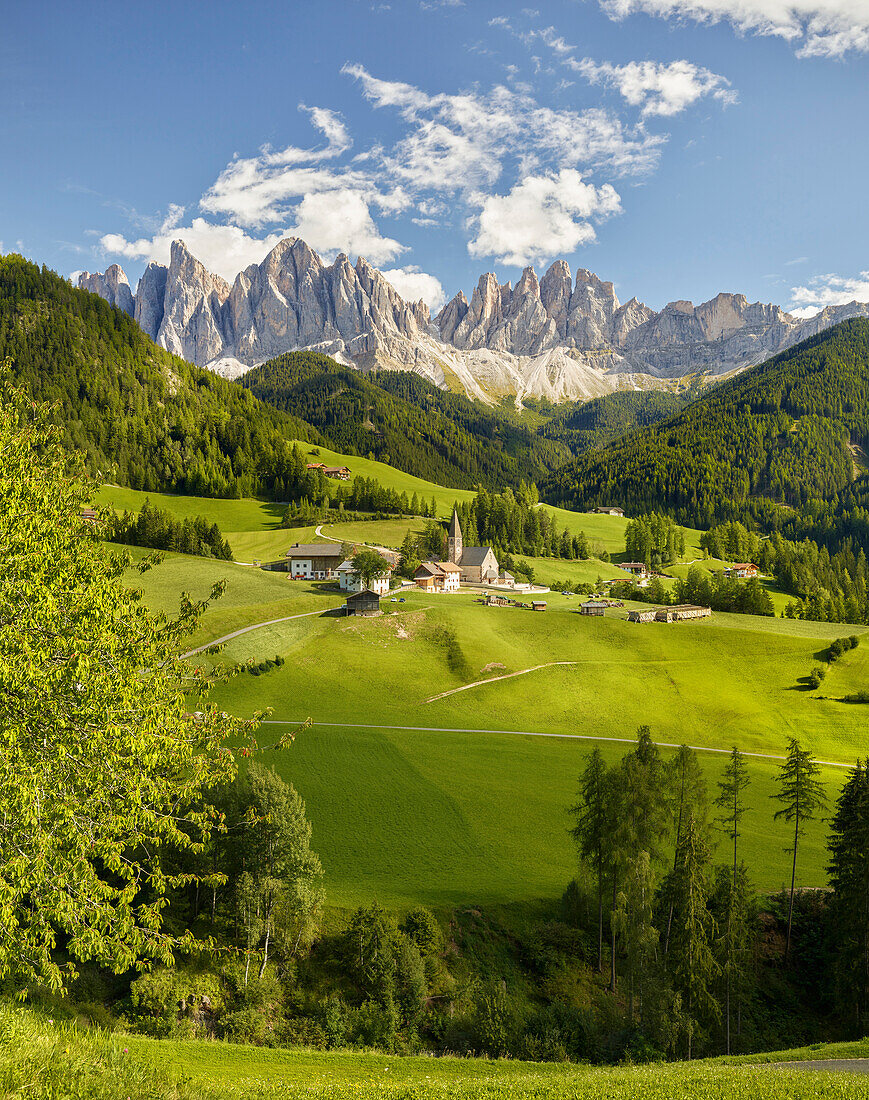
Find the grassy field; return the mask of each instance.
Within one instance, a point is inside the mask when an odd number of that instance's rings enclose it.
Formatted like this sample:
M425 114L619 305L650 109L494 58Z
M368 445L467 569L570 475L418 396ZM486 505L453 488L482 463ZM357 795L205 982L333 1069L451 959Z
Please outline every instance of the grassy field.
M0 1003L0 1095L45 1100L271 1100L297 1097L311 1100L528 1100L847 1100L869 1097L869 1082L861 1075L802 1072L761 1064L763 1060L780 1061L867 1056L867 1043L833 1044L746 1058L608 1068L568 1064L443 1057L398 1057L367 1052L272 1049L218 1042L156 1040L80 1028L74 1023L29 1008Z
M834 666L819 692L807 691L802 681L840 626L719 614L706 621L671 625L626 623L620 610L597 620L576 615L579 598L550 594L545 614L480 606L468 595L430 596L414 593L379 619L360 620L308 617L248 633L228 644L223 658L238 662L282 653L288 663L261 677L241 676L216 691L218 704L240 715L271 706L271 722L293 722L309 717L315 722L274 764L305 796L333 905L345 907L376 897L392 905L523 902L560 893L575 870L564 810L571 802L591 739L600 739L609 760L622 755L638 726L647 722L660 742L781 755L787 735L799 736L821 759L846 764L864 751L865 710L836 700L869 684L869 644L859 647ZM211 570L233 570L232 606L209 613L206 635L211 638L261 617L276 618L273 603L241 603L246 579L255 577L260 596L280 593L285 614L340 602L335 590L209 562ZM771 793L778 761L751 758L753 811L747 821L745 854L761 887L775 890L787 879L786 829L772 821ZM801 850L800 881L807 886L824 882L823 828L811 827ZM470 669L464 678L449 670L443 640L445 628L456 637ZM712 752L702 754L711 786L719 777L724 755ZM833 797L845 772L830 766L823 774ZM170 575L154 593L164 601L176 581ZM440 699L431 698L468 682L485 681ZM180 558L192 579L203 563ZM492 679L538 665L550 665L513 678ZM267 744L280 728L266 726L260 740ZM142 579L147 588L160 575L157 569ZM512 731L559 736L521 736Z
M124 1037L130 1059L152 1065L193 1086L218 1090L222 1096L272 1098L292 1096L370 1099L381 1098L465 1100L637 1100L799 1100L865 1097L869 1094L866 1079L858 1075L797 1073L751 1062L717 1060L633 1067L595 1068L569 1064L459 1058L402 1057L352 1051L267 1050L222 1043L174 1042ZM807 1055L811 1058L828 1056L828 1047L821 1047ZM840 1045L829 1048L834 1057Z

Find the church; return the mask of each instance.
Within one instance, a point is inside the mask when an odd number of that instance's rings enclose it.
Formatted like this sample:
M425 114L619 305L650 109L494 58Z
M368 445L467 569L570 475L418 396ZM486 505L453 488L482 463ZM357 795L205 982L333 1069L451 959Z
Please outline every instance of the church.
M448 541L447 560L460 568L462 582L492 584L498 583L499 565L492 548L488 546L480 547L464 545L457 512L455 508L448 533Z

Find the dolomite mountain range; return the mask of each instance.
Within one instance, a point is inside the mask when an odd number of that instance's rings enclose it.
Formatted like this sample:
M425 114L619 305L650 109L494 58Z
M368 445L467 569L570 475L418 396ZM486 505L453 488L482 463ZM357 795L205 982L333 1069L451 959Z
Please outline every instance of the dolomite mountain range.
M122 269L114 263L103 273L80 273L77 286L96 293L128 313L157 344L185 359L230 378L289 350L315 349L357 369L405 369L489 403L505 395L543 397L553 401L584 400L621 389L666 387L695 374L722 375L749 367L851 316L869 316L869 304L856 302L828 308L808 320L793 317L774 304L749 303L742 294L723 293L697 307L687 301L671 302L658 313L635 299L620 305L612 284L581 268L574 279L565 260L553 262L541 279L528 267L514 286L483 274L469 302L461 291L432 318L424 302L407 303L380 272L361 257L353 266L343 253L327 265L302 239L289 237L276 245L263 261L240 272L232 284L205 269L180 239L172 243L170 265L148 264L134 295Z

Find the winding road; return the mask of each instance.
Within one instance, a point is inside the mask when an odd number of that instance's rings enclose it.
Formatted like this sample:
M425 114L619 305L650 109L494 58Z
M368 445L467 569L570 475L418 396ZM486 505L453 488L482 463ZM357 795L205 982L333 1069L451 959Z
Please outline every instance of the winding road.
M220 645L242 635L259 629L293 620L311 616L319 616L329 611L335 610L340 604L333 607L325 608L257 623L237 630L190 650L181 655L181 659L186 659L214 646Z

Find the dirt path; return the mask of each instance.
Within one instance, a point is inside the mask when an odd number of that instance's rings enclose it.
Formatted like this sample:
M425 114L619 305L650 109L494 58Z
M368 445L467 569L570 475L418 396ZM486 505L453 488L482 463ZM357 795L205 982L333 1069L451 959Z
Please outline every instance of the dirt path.
M586 741L595 742L636 745L636 738L617 738L575 734L529 731L465 728L452 728L421 726L376 724L359 722L342 722L310 721L312 726L339 729L366 729L420 732L473 734L491 734ZM718 748L707 746L687 746L694 751L729 756L733 748ZM741 755L753 758L777 761L784 761L787 757L771 754L743 751ZM814 760L818 765L844 769L852 769L854 764L820 760ZM298 725L306 719L287 720L267 719L262 724ZM676 743L652 742L659 747L676 749L682 747Z
M309 616L322 615L327 611L334 610L336 608L322 608L317 610L258 623L239 629L193 649L181 655L182 660L191 657L213 646L219 645L245 634L262 628Z
M556 661L534 666L511 673L480 680L433 696L424 701L428 703L453 695L457 693L488 684L520 676L545 668L559 666L575 666L580 662L570 661Z
M821 1059L809 1061L794 1061L773 1063L774 1067L791 1071L842 1072L861 1074L869 1074L869 1057L860 1059Z

